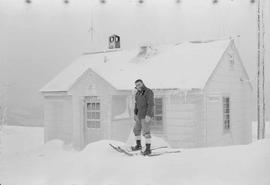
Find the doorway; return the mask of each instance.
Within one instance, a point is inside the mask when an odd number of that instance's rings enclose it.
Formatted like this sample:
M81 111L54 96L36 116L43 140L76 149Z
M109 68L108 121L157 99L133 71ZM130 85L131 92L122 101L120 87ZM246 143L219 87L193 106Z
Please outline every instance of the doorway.
M85 96L84 107L84 117L85 143L86 144L102 139L101 136L102 136L101 129L101 105L100 98L97 96L87 96L86 98Z

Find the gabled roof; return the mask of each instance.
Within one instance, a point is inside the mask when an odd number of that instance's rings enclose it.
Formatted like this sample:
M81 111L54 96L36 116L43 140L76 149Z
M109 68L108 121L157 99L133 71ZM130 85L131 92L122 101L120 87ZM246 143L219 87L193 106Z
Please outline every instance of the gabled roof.
M112 52L99 52L91 54L87 54L83 55L66 68L40 90L41 92L64 91L68 91L72 86L81 76L85 72L89 69L91 69L103 78L114 87L119 90L134 89L134 81L137 79L142 79L149 88L158 88L162 89L173 88L203 88L205 84L232 40L218 40L220 41L198 42L187 42L174 45L158 46L147 46L130 50L119 50Z

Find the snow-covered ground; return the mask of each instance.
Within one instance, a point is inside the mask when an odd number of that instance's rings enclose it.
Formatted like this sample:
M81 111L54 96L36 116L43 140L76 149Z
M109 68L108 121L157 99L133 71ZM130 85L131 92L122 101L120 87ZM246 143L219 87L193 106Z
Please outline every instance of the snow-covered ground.
M75 151L69 146L65 145L59 140L54 140L43 145L43 128L7 126L0 132L1 139L0 168L0 184L3 185L180 185L265 185L270 185L270 179L269 173L270 169L270 138L259 141L255 141L251 144L247 145L193 149L182 149L182 153L165 155L154 157L145 157L141 156L129 157L115 151L107 145L111 143L122 145L126 144L115 141L104 140L90 144L81 152ZM154 138L154 145L164 145L163 141L158 138ZM270 124L266 127L269 128Z
M14 126L4 126L2 131L1 129L0 132L0 146L5 150L1 150L7 155L17 153L22 153L28 151L32 149L40 146L44 143L43 136L43 128L39 127L34 127Z

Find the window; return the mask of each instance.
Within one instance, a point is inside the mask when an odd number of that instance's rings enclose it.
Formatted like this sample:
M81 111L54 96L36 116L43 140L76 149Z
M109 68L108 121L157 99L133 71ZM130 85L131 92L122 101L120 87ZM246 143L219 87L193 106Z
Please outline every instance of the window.
M114 37L112 35L110 38L110 42L113 43L114 41Z
M152 122L151 123L151 129L152 133L160 137L162 137L164 133L163 132L163 99L161 97L157 97L155 98L154 99L154 118Z
M100 128L100 100L95 96L90 96L92 97L87 97L86 108L86 120L87 128Z
M224 130L229 130L230 128L230 97L226 96L227 97L223 97L223 122Z
M154 119L157 121L162 121L162 98L154 98L154 106L155 104L154 109Z

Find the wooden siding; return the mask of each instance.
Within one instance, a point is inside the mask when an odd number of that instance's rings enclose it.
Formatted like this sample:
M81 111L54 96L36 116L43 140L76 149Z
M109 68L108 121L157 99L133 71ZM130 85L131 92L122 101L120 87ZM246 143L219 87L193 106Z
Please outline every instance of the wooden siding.
M44 128L45 142L50 140L53 139L60 139L67 143L71 142L72 140L72 106L71 97L69 96L62 96L64 97L56 96L47 96L49 97L45 97L44 112Z
M233 43L224 54L219 64L213 73L208 82L205 88L206 118L207 123L206 134L206 145L209 146L225 145L234 144L245 144L251 142L251 126L250 109L251 111L250 102L251 88L245 71L241 63L240 58ZM231 127L230 131L224 131L223 126L223 121L222 96L229 96L231 104ZM232 65L230 55L232 55L234 59L234 63ZM214 96L218 97L216 101L210 100Z
M202 136L203 132L202 117L202 103L203 97L200 92L190 90L185 93L183 92L176 94L166 96L165 112L166 132L166 136L167 140L172 147L180 147L185 148L192 147L196 147L201 145Z
M74 129L73 140L76 147L82 148L88 144L88 143L96 141L102 139L109 139L111 134L111 95L115 93L115 90L103 79L94 72L89 69L75 84L70 91L70 94L72 94L73 104L73 131ZM100 113L101 127L97 129L88 129L85 124L84 117L84 96L98 96L100 99L101 106L100 104L101 111Z

